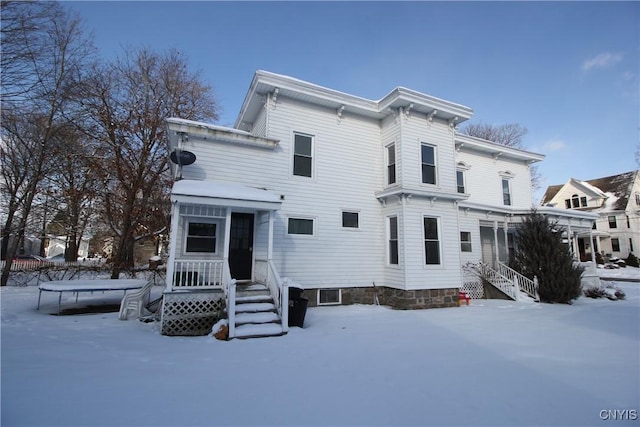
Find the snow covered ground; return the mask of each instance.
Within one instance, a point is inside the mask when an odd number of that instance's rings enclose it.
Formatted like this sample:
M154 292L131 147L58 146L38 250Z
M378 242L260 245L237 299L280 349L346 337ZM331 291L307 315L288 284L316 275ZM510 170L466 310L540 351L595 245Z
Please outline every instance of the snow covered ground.
M1 426L99 426L368 425L453 425L478 426L605 425L614 416L625 419L611 425L636 425L640 403L640 282L615 282L626 294L625 301L579 298L572 306L476 299L462 308L402 311L376 306L321 307L308 310L304 329L294 328L284 337L223 342L210 337L161 337L158 324L118 320L118 313L55 316L57 295L43 295L42 311L35 311L38 291L35 286L1 288ZM80 296L83 304L93 297L105 301L104 295ZM618 275L637 273L638 269L614 270Z

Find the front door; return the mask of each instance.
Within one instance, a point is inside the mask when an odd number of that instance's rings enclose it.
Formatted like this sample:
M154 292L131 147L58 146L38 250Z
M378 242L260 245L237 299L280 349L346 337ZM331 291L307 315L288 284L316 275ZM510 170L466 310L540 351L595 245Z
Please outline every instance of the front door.
M253 237L254 215L245 213L232 213L231 220L229 250L229 265L232 278L238 280L252 280L253 249Z

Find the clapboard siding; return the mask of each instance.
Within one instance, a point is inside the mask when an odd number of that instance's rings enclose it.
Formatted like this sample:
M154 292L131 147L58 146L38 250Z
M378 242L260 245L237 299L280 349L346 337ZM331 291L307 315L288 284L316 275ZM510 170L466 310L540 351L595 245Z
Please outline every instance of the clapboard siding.
M514 174L511 180L511 206L515 208L530 208L532 204L531 180L529 167L524 162L500 158L496 159L486 153L470 152L463 149L456 156L457 162L463 162L471 167L465 172L466 184L466 191L469 195L469 202L479 203L489 205L503 206L502 189L502 179L500 172L510 171Z
M401 142L400 123L396 115L390 115L381 121L380 126L381 128L380 133L382 141L381 147L382 153L381 163L382 167L381 170L383 174L383 184L385 188L389 187L387 183L387 174L386 170L387 164L387 156L386 149L391 144L395 144L396 160L396 183L391 186L399 186L403 171L402 158L402 153L399 147Z
M460 268L459 239L455 238L458 234L457 209L452 202L447 201L431 203L428 199L412 199L405 204L404 213L404 234L406 241L406 257L405 262L407 274L407 289L430 289L458 287L460 283ZM426 265L425 258L423 221L424 217L438 218L440 254L440 265Z
M448 125L443 121L435 119L430 123L424 114L411 113L407 119L403 118L402 131L402 147L404 172L402 185L408 188L420 188L432 191L439 191L447 193L456 192L454 145L454 134ZM422 184L422 170L421 147L422 143L434 146L436 150L436 185Z
M471 244L472 252L464 252L460 251L460 258L461 266L468 262L478 262L482 260L481 244L480 237L479 214L464 211L459 213L458 219L460 232L469 232L471 235Z

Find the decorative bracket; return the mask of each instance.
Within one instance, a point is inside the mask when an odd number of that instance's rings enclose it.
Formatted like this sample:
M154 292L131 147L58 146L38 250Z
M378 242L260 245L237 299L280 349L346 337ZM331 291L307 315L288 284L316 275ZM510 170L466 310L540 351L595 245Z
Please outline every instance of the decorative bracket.
M449 126L452 132L455 128L456 124L457 123L459 119L458 116L456 116L452 118L448 121Z
M342 119L343 113L345 109L345 105L342 105L337 111L337 119L338 123L340 123Z
M500 152L498 152L493 155L493 160L495 161L504 153Z
M410 113L411 110L413 109L414 105L415 104L411 103L409 105L404 108L404 115L405 121L408 120Z
M271 98L272 102L271 104L271 108L275 110L276 109L277 99L279 92L279 88L275 88Z
M437 115L438 111L439 110L432 110L429 114L427 118L429 128L430 127L431 127L433 120L433 118Z

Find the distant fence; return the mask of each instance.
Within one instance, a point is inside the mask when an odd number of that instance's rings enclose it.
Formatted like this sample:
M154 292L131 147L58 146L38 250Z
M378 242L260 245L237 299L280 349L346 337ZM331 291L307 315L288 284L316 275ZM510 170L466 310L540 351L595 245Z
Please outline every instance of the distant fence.
M106 265L104 260L98 261L91 260L71 262L59 262L31 260L16 260L11 263L11 271L38 271L42 269L59 268L59 269L78 268L88 266L98 267ZM0 262L0 269L4 270L6 263L5 259Z

